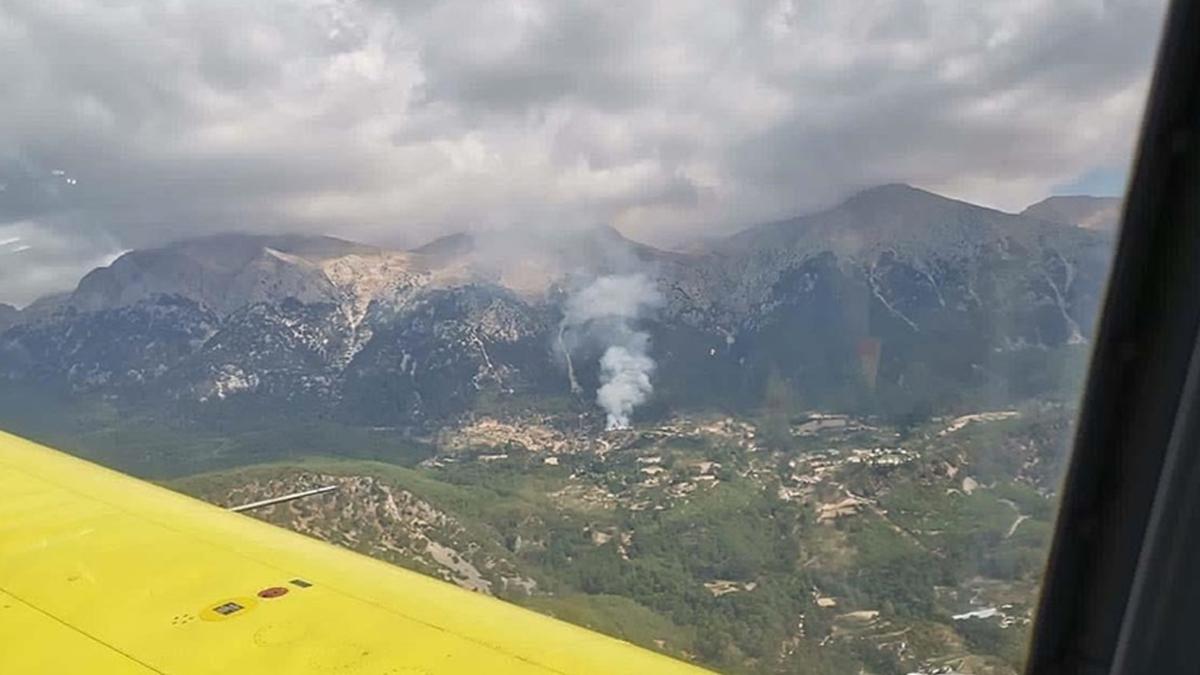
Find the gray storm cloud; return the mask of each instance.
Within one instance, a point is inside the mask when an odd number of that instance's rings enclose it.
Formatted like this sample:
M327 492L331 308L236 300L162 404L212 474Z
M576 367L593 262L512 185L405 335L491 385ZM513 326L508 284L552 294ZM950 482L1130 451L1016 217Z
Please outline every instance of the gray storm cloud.
M33 248L0 258L0 301L27 302L41 292L69 289L99 256L222 231L327 233L383 245L418 245L446 233L606 222L641 242L673 243L821 208L874 183L905 182L984 204L1017 210L1046 196L1050 188L1099 167L1124 167L1132 146L1165 0L1029 0L828 2L691 0L623 3L564 0L182 0L166 3L149 0L0 1L0 240L22 235Z
M569 297L565 307L559 334L559 345L563 352L572 389L577 392L582 390L575 377L571 356L575 348L590 346L602 350L599 361L600 385L596 393L596 403L607 413L606 429L628 428L633 411L647 400L653 391L652 377L656 364L649 354L650 336L636 326L637 321L648 316L663 303L663 298L649 278L641 273L599 277Z

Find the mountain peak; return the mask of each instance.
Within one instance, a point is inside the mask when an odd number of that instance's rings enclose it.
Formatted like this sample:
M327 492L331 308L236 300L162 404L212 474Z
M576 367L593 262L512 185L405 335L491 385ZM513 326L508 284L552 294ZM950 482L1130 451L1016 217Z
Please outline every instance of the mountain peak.
M1030 237L1051 224L1042 219L1029 218L948 197L903 183L892 183L868 188L851 196L836 206L820 212L745 230L726 241L725 246L734 249L750 247L765 251L791 251L800 255L805 251L829 250L843 257L872 259L886 250L918 258L964 255L980 245L1008 237Z
M869 232L897 230L894 234L906 239L925 227L960 222L993 222L1014 218L1011 214L950 197L902 183L892 183L866 189L852 195L841 203L826 211L806 218L832 221L839 228L847 228L851 231Z
M133 253L147 253L151 251L170 251L181 252L193 257L225 257L250 258L260 256L264 250L269 249L316 260L355 254L378 252L378 248L327 235L218 233L213 235L176 241L154 249L143 249Z
M411 252L436 258L451 257L471 252L475 247L475 236L466 232L458 232L440 237L418 247L411 249Z
M943 207L957 207L986 208L902 183L891 183L865 189L853 194L832 210L846 209L861 210L908 208L918 208L936 205Z
M194 300L221 313L227 313L254 302L288 296L311 302L332 300L335 296L332 286L320 268L322 262L350 255L377 253L380 249L332 237L290 234L278 235L257 235L229 233L179 241L158 247L127 252L108 266L98 268L85 275L67 301L73 307L87 311L123 306L158 296L179 296Z
M848 201L864 198L885 197L893 197L916 193L938 196L928 191L918 188L906 183L895 182L876 185L862 189L852 194L847 200Z

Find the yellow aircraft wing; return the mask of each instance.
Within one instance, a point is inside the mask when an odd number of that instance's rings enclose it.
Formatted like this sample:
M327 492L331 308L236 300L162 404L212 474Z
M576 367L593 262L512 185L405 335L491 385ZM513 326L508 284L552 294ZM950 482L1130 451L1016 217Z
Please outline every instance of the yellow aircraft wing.
M605 636L236 514L0 432L0 674L38 673L320 673L390 675L462 673L701 673L693 666Z

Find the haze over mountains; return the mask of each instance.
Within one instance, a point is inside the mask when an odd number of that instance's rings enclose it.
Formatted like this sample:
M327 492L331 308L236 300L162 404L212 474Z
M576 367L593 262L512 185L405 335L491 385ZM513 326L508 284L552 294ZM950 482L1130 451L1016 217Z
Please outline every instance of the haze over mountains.
M656 364L653 395L642 414L679 406L739 407L758 403L768 377L782 377L811 405L892 411L956 405L968 391L993 398L1053 390L1055 373L1034 364L1054 361L1051 352L1086 343L1098 308L1109 254L1108 202L1048 200L1016 216L900 185L866 190L828 211L760 226L679 254L644 246L605 228L534 241L517 237L453 235L409 251L389 250L329 237L223 235L131 252L85 276L74 291L18 310L0 306L0 376L9 383L101 396L140 408L168 406L187 415L312 414L375 425L416 426L483 406L536 405L569 398L586 411L599 384L603 339L565 341L560 326L566 300L589 282L607 275L644 275L664 300L659 308L639 321ZM573 393L566 368L568 355L583 392Z
M1085 228L1112 233L1116 231L1119 224L1121 199L1113 197L1098 197L1078 195L1070 196L1052 196L1025 209L1021 214L1050 221L1071 223Z

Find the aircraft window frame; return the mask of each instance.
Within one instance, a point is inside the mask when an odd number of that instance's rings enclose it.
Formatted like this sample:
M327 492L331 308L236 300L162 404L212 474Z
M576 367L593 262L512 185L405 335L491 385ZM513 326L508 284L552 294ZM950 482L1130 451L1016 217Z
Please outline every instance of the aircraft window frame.
M1191 498L1196 481L1183 481L1200 460L1194 450L1200 430L1200 279L1195 278L1200 246L1200 2L1175 1L1169 9L1140 138L1138 154L1124 206L1123 223L1095 345L1073 453L1064 488L1027 667L1027 673L1194 672L1188 600L1200 591L1200 585L1176 574L1183 562L1198 554L1196 542L1187 540L1200 508Z

